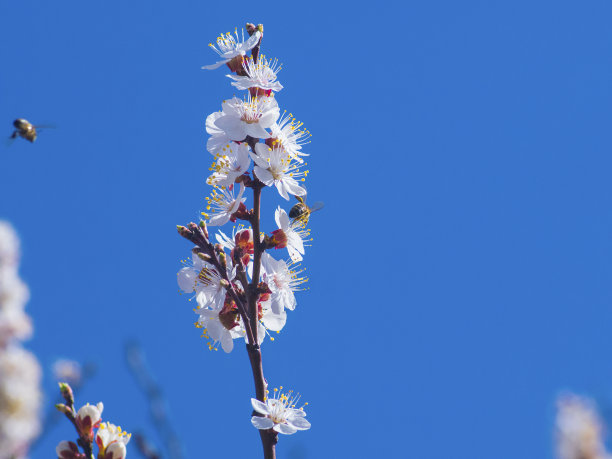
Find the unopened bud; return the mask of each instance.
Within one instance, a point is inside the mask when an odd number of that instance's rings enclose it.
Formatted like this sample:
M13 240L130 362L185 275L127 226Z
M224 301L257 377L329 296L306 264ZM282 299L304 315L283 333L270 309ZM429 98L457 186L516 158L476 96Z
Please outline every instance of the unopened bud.
M246 23L245 28L250 36L257 31L261 32L263 35L263 24L258 24L257 26L252 23Z
M73 412L72 408L64 404L56 404L55 407L58 411L66 415L73 414Z
M120 441L115 441L110 444L106 450L105 458L116 459L124 459L126 456L126 447L124 443Z
M229 283L227 280L223 279L222 278L219 282L220 285L225 288L228 288L230 284Z
M80 452L78 447L75 443L68 441L61 441L56 448L56 453L59 459L68 459L85 458L86 456Z
M200 259L206 262L211 262L211 257L208 255L204 253L200 252L194 252Z
M179 225L177 225L177 230L180 235L188 239L191 239L192 235L191 231L187 228L183 226Z
M78 432L81 437L90 441L93 439L93 428L97 428L101 420L101 414L103 410L103 405L101 401L95 406L88 404L80 408L77 413L76 421L76 425Z
M227 258L225 252L221 251L222 252L218 252L218 258L220 263L223 268L223 269L227 269Z
M200 220L199 225L204 234L206 238L207 240L209 236L206 223L204 220Z
M60 382L59 385L60 391L62 396L70 408L74 403L74 398L73 391L69 384L67 383Z

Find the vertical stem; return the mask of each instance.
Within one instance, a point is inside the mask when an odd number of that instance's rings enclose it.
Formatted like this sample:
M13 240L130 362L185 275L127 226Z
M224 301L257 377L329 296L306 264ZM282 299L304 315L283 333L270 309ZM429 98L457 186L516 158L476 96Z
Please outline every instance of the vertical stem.
M252 220L252 224L254 245L254 259L253 272L248 299L250 303L251 322L253 325L253 333L257 343L257 333L258 313L256 304L258 297L258 293L257 289L259 281L261 265L262 248L260 240L260 213L261 191L261 187L256 183L253 188L254 204Z
M250 316L252 327L252 332L255 341L251 344L246 344L252 371L255 387L256 398L264 403L267 385L263 372L261 349L258 344L258 332L257 328L258 320L258 313L257 302L259 294L258 286L261 268L261 260L263 249L260 239L260 218L261 196L261 183L256 183L253 188L254 204L251 222L253 233L254 249L253 274L247 297L248 305L248 312ZM269 430L259 430L264 453L264 459L276 459L275 447L277 440L277 436L276 432Z
M82 437L80 437L77 441L77 442L83 449L84 454L87 459L94 459L93 447L93 443L87 440Z

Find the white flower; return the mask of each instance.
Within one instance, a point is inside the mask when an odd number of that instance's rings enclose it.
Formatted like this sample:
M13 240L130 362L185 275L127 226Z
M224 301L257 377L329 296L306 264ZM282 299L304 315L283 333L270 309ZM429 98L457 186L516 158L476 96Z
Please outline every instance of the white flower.
M301 225L299 221L291 221L285 211L279 206L275 212L275 221L280 229L273 231L273 240L277 242L276 248L287 248L291 260L295 263L301 261L304 253L304 239L309 236L310 232Z
M32 325L30 317L26 314L24 310L17 307L11 307L6 303L2 304L6 298L0 299L0 347L5 346L7 342L13 339L28 339L32 334ZM17 291L11 288L11 293L15 293Z
M591 401L574 395L567 395L560 398L558 402L558 409L556 421L556 434L559 459L606 459L610 457L606 453L602 434L603 428L602 423Z
M280 145L270 149L265 143L259 143L255 145L256 155L252 153L252 157L256 164L254 168L254 172L258 179L268 186L275 185L279 193L284 199L289 200L288 194L300 196L306 195L306 189L300 186L296 179L301 179L303 181L308 172L300 172L299 167L293 164L289 155Z
M215 155L216 163L209 169L215 172L206 180L208 184L214 186L229 186L233 185L237 177L238 177L247 171L250 165L249 146L245 143L238 143L230 142L221 148Z
M223 59L211 65L203 66L202 69L212 70L217 68L228 62L235 57L244 55L250 50L257 45L261 37L261 32L257 29L245 42L244 30L242 30L242 37L239 37L237 29L234 31L236 38L234 38L230 33L222 34L216 39L217 47L211 43L208 45Z
M244 337L246 332L240 321L235 305L228 295L222 307L202 307L194 311L201 316L198 321L198 327L204 329L203 336L213 341L209 345L209 349L215 349L218 342L226 353L230 353L233 349L233 339Z
M15 232L10 224L0 220L0 265L5 266L11 265L12 266L16 266L19 258L19 240Z
M40 367L34 355L19 346L18 340L28 338L32 332L31 320L24 310L29 294L29 290L19 277L18 271L20 254L18 237L10 224L0 221L0 458L21 458L27 455L28 446L40 431L40 410L41 394L40 388L41 372Z
M177 279L179 287L186 293L195 292L197 301L200 306L210 306L219 307L223 304L226 290L223 284L225 282L216 270L213 265L204 261L194 253L190 263L183 261L186 266L177 273ZM235 273L228 265L228 275L231 280Z
M197 294L201 286L198 282L198 277L201 271L208 265L198 256L196 254L192 254L190 265L185 259L181 262L186 265L177 274L177 281L180 289L187 293L196 292Z
M32 333L31 320L24 310L26 304L29 298L29 291L18 275L19 255L19 239L10 224L0 221L0 349L15 339L21 340L29 338Z
M276 59L268 61L265 56L260 55L256 63L250 58L245 59L242 65L247 76L226 75L235 81L230 84L241 90L245 90L251 88L258 88L271 91L279 91L284 87L276 80L278 72L282 69L282 65L278 65L278 61Z
M0 351L0 458L21 458L26 456L28 444L39 434L41 427L41 420L40 407L42 396L40 389L41 371L39 364L33 354L14 344L12 344Z
M132 435L122 430L120 426L117 426L111 423L102 423L99 428L96 435L96 443L99 449L99 453L98 457L102 457L106 459L123 459L126 455L126 447Z
M96 405L90 405L89 403L79 409L76 418L76 426L81 436L88 438L93 439L93 428L97 426L101 420L101 415L103 411L103 403L100 402Z
M271 137L266 129L271 127L276 121L279 115L279 110L278 105L274 97L253 97L249 94L246 99L239 99L235 97L227 101L223 101L222 108L223 114L214 122L216 126L224 131L229 138L235 141L242 141L248 136L255 138L265 139Z
M275 124L270 127L271 133L271 138L275 139L288 153L288 154L299 162L304 162L299 156L310 156L308 154L301 152L302 146L309 143L311 135L309 131L303 128L303 123L296 120L290 112L287 116L285 111Z
M272 293L271 296L271 308L274 313L279 314L286 308L294 311L296 304L294 292L302 289L298 287L309 280L305 277L297 277L303 271L298 271L292 270L284 260L276 260L266 252L262 256L262 265L264 273L264 279Z
M258 340L260 345L262 343L268 330L279 332L284 328L287 320L287 316L286 311L282 310L279 312L274 311L271 306L271 294L265 293L260 296L258 304L260 308L260 321L258 325ZM273 337L269 338L274 341Z
M205 124L207 133L211 136L207 142L207 149L211 154L215 155L219 152L231 142L231 140L223 130L219 128L214 124L217 119L224 115L222 111L217 111L208 116Z
M198 305L202 307L208 306L214 308L220 307L222 305L226 295L225 281L213 266L205 263L206 266L198 273L198 284L201 285L199 293L197 297Z
M292 391L288 391L288 395L282 393L282 386L280 391L274 389L274 398L267 398L266 402L264 403L254 398L250 399L254 410L264 416L252 416L252 423L255 427L261 430L273 429L276 432L284 434L292 434L300 430L307 430L312 426L305 418L306 414L302 408L296 409L295 406L299 399L299 395L293 396Z
M232 187L231 191L227 188L221 188L213 189L211 197L206 197L206 212L202 212L202 215L209 220L208 223L209 226L221 226L228 222L233 214L237 211L241 203L246 202L246 197L242 197L245 189L244 185L240 182L240 188L237 197L234 192L236 187Z

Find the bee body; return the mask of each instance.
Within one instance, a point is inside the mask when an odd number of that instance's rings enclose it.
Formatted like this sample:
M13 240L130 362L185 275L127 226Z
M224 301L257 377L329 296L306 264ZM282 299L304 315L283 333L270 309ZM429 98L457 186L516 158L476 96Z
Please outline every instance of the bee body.
M295 196L298 201L289 211L289 217L293 219L294 222L299 222L304 226L308 223L311 213L322 208L324 203L320 202L316 202L311 208L305 203L305 198L299 196Z
M35 141L37 137L36 127L28 121L24 119L16 119L13 123L15 130L11 136L11 139L15 139L18 135L19 136L31 142Z

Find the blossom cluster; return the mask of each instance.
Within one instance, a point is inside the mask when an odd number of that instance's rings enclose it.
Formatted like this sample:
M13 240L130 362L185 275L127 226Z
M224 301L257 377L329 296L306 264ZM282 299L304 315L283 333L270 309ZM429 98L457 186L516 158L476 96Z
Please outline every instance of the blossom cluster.
M603 425L592 401L572 394L561 396L557 402L556 436L557 450L559 459L612 459L612 455L609 455L606 451L603 438Z
M291 115L281 114L274 92L284 88L276 78L281 68L278 62L259 55L257 60L253 57L245 57L246 52L258 45L263 31L256 27L248 39L240 41L240 34L222 34L211 47L225 60L203 68L212 69L224 63L237 75L228 75L236 88L247 91L243 97L234 97L223 102L221 110L208 115L205 128L210 136L206 146L213 158L207 183L213 187L211 196L206 198L202 221L209 227L220 226L242 220L252 223L255 211L247 209L246 188L274 187L282 198L289 200L290 196L305 197L307 189L302 185L309 171L300 171L304 164L302 148L311 134ZM302 260L310 233L303 218L293 219L279 205L274 216L277 228L268 235L257 233L258 243L265 249L287 249L288 259L277 259L264 250L260 259L254 260L255 241L252 227L235 225L230 235L218 229L215 236L217 256L222 256L223 266L215 266L209 256L195 251L178 274L178 286L197 300L197 327L202 328L212 350L219 346L226 352L232 352L234 339L242 338L248 340L247 331L233 294L240 298L246 297L247 284L255 282L259 288L257 331L259 345L270 332L280 332L287 320L286 310L294 310L296 305L295 294L307 280L298 264ZM261 266L253 270L255 261Z
M32 332L31 320L24 309L29 297L29 290L17 274L20 254L18 238L11 226L7 223L0 221L0 459L25 457L30 443L38 436L41 427L39 417L41 398L40 384L41 380L41 371L39 363L32 353L22 347L20 341L30 337Z
M309 155L302 150L312 136L293 115L281 110L275 94L284 88L278 80L278 74L282 68L277 59L270 59L259 52L264 26L247 24L246 33L221 34L211 47L222 59L202 68L211 70L226 65L231 73L227 75L233 87L245 93L222 101L221 109L207 116L205 125L209 138L206 146L213 159L206 182L212 187L212 193L205 199L201 222L178 227L179 233L195 245L189 258L185 260L177 276L179 288L196 301L197 327L201 328L211 350L220 347L227 353L233 351L235 339L245 339L256 382L257 397L251 400L257 414L252 421L254 426L274 436L278 433L289 434L310 428L303 409L295 408L295 396L280 393L269 399L264 391L266 384L260 369L261 354L259 350L266 336L283 329L287 321L287 311L294 311L297 303L295 295L307 281L300 266L310 239L310 231L307 226L312 209L307 204L305 182L309 172L304 158ZM264 189L274 190L284 200L296 199L289 211L278 205L274 212L275 227L267 233L260 228L261 194ZM230 231L217 230L215 234L209 234L210 229L232 223ZM286 250L286 255L278 255L277 250Z
M125 459L127 452L126 447L132 435L124 431L120 427L108 422L102 423L102 413L104 407L102 401L93 406L88 403L75 411L74 406L74 399L72 389L67 383L60 383L60 391L66 403L56 405L57 409L64 414L73 424L78 435L77 443L70 441L61 441L56 448L56 453L59 459L88 459L93 456L93 443L98 447L97 459Z

